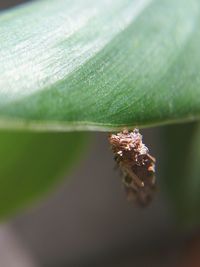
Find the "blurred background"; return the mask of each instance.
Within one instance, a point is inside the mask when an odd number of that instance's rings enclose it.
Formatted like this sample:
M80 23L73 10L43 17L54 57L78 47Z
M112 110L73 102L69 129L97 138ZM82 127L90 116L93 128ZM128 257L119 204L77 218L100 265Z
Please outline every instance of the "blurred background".
M167 200L163 192L158 192L152 204L147 209L138 209L132 202L127 202L118 171L114 170L115 165L107 140L108 135L104 133L91 133L91 142L83 157L58 187L41 201L36 203L10 220L0 224L0 267L58 267L67 266L80 267L91 266L118 267L173 266L200 266L193 263L188 265L184 255L186 250L190 254L190 247L189 243L190 235L182 234L177 230L177 226ZM150 148L151 152L157 159L157 176L158 182L162 180L161 166L164 159L160 143L160 127L142 131L145 144ZM0 0L0 10L19 4L23 1ZM195 247L198 251L198 241Z

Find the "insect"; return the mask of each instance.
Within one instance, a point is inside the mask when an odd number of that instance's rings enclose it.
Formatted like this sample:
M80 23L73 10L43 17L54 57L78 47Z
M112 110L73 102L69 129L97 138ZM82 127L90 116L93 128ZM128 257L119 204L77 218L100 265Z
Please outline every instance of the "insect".
M153 198L156 186L155 175L155 158L149 154L148 148L143 144L142 140L142 136L137 128L132 131L124 130L122 132L115 134L111 134L109 137L109 141L111 145L112 150L114 154L114 158L122 174L123 179L123 183L127 194L127 199L134 199L141 206L145 206L149 204Z

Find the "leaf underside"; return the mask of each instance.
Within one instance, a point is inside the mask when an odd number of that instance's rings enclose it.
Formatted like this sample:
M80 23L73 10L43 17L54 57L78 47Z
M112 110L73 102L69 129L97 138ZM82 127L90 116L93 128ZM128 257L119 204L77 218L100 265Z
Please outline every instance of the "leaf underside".
M200 118L200 58L199 54L200 40L200 27L199 18L200 2L196 0L139 0L91 1L42 0L33 2L5 12L0 14L0 128L19 128L39 130L95 130L108 131L135 126L146 127L158 124L163 124L196 120Z

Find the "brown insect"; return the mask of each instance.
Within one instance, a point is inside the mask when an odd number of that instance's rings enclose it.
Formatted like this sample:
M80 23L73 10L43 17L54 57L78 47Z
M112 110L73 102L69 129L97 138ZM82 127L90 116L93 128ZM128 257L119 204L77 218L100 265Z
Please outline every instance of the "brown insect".
M140 134L138 129L135 129L131 132L125 130L119 133L109 135L109 141L116 161L118 166L122 173L123 178L123 182L127 195L128 199L134 198L138 204L142 206L146 206L152 200L154 193L156 185L155 184L155 158L150 155L148 149L142 142L142 135Z

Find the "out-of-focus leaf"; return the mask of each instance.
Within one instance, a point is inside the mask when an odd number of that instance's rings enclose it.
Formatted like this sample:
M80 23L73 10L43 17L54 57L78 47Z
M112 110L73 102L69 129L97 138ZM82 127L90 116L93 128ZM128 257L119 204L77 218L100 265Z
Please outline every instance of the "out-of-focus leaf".
M87 129L110 130L136 125L144 126L200 119L200 51L200 0L113 0L109 1L77 0L73 1L59 0L40 0L3 13L0 17L0 127L16 127L36 129L69 130Z
M82 133L38 133L16 132L10 132L4 131L0 133L0 217L4 217L16 212L19 208L24 207L35 198L50 189L57 182L59 178L62 178L78 158L86 141L86 135Z
M165 161L165 178L164 183L171 202L176 214L178 217L181 223L189 227L200 225L200 125L196 123L187 124L170 126L169 126L164 129L165 141L165 147L164 151L166 156Z

